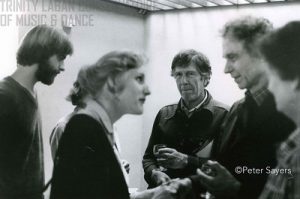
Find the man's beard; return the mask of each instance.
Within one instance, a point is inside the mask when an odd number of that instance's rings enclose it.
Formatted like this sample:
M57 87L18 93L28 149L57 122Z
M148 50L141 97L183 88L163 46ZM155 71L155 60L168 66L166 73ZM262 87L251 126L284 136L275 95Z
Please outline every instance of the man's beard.
M36 76L37 80L43 83L43 84L50 85L53 83L56 76L59 72L58 71L53 69L53 68L49 62L49 60L45 61L43 61L39 63L38 70L36 72Z

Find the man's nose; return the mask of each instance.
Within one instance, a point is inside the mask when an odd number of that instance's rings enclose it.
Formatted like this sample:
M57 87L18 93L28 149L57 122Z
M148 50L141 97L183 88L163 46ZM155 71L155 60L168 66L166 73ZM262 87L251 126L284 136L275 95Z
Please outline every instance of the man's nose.
M182 83L188 83L188 79L186 75L182 75L181 82Z
M62 61L59 66L59 70L61 71L65 71L64 62Z
M232 72L233 68L229 62L227 60L226 62L224 70L224 74L225 72L226 74Z

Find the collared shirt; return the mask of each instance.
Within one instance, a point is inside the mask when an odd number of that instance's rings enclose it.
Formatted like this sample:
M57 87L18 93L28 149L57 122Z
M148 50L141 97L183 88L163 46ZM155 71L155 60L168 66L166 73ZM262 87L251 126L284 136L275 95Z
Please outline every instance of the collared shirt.
M273 199L300 199L300 139L300 129L298 128L292 133L286 141L282 143L278 152L277 156L278 162L277 166L274 171L280 171L282 172L277 174L273 173L270 174L267 182L261 195L260 194L260 199L272 198Z
M202 101L195 107L191 109L188 109L184 103L183 99L182 101L181 99L181 103L180 105L182 110L185 112L188 117L190 117L194 112L195 111L201 107L207 99L208 98L208 94L206 90L204 90L205 94L205 95Z
M271 94L270 91L267 90L269 89L263 88L253 93L249 92L251 91L246 91L245 96L246 94L246 98L250 96L251 97L252 97L258 106L261 106L266 98Z
M120 153L118 149L118 142L115 141L118 140L118 139L114 133L113 126L111 121L107 113L103 107L100 104L93 100L87 100L86 104L87 104L85 108L78 111L78 113L86 114L92 117L99 122L103 124L107 131L107 136L109 140L115 154L120 165L124 176L127 183L128 186L129 184L129 177L122 163L122 161Z

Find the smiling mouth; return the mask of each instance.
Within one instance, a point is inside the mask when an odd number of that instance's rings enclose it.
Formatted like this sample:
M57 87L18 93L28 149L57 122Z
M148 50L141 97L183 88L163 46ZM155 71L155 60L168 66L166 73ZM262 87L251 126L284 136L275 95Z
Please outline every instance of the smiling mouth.
M239 82L240 78L241 77L237 77L233 79L236 81L234 82Z

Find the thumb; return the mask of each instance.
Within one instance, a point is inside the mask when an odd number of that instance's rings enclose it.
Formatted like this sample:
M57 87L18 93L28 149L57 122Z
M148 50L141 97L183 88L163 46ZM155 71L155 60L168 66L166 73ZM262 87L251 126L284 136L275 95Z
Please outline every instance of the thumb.
M204 184L208 183L213 180L213 177L206 174L200 169L196 169L198 170L196 171L198 175L198 176L200 179L200 181L206 183Z
M210 166L210 167L216 171L225 170L226 170L224 166L223 166L219 163L216 161L214 161L208 160L206 164Z

